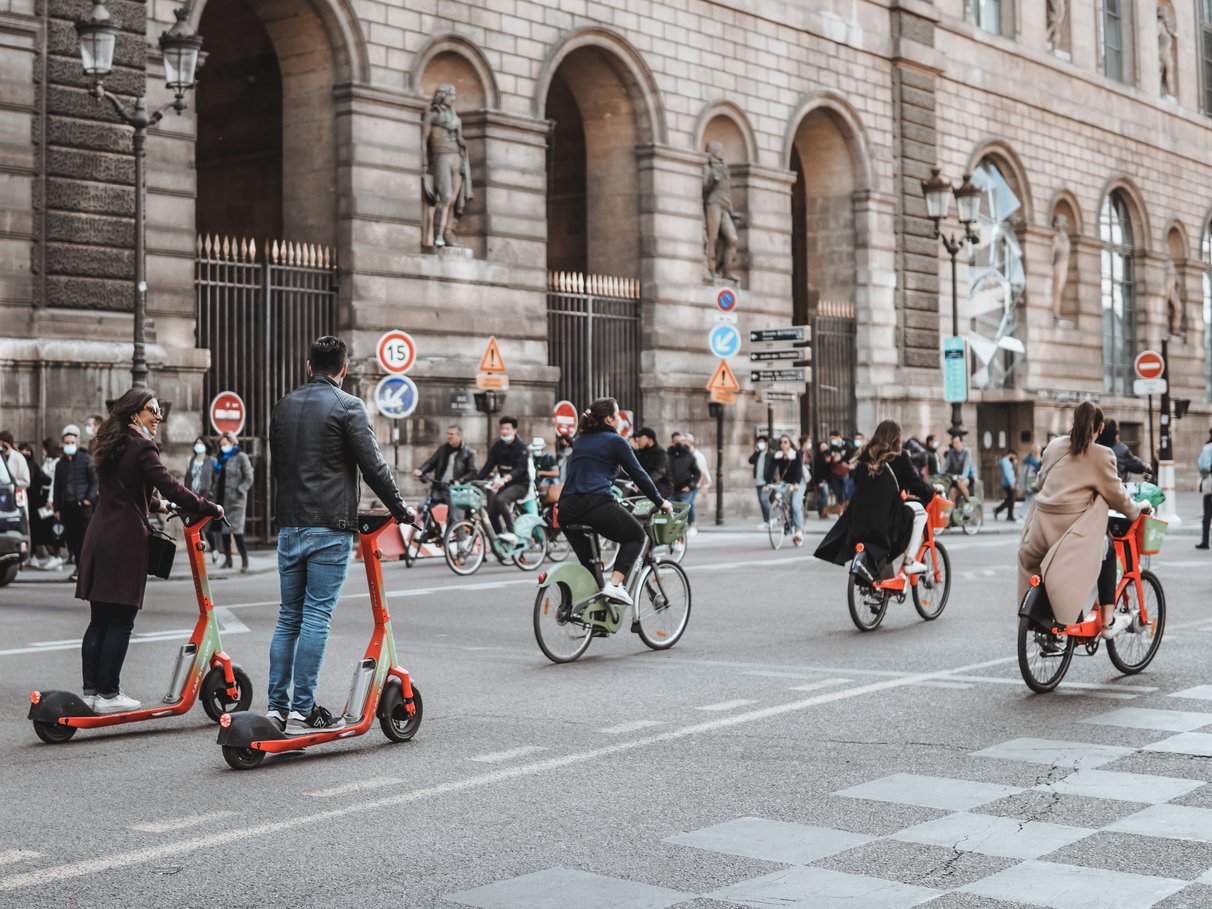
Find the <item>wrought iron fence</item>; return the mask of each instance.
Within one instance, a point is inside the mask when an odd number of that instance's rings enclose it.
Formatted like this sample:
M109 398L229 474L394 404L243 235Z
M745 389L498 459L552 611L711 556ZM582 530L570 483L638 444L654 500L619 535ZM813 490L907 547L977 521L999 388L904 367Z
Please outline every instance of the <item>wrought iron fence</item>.
M269 418L275 402L306 379L305 364L311 342L321 335L335 333L338 323L338 270L335 253L327 247L276 240L264 242L259 259L256 240L208 235L198 237L195 280L197 346L211 350L211 366L204 379L204 398L208 404L221 391L234 391L244 399L248 416L240 444L253 461L256 477L247 506L247 533L254 538L269 539L273 534L273 477L268 445Z
M640 282L631 278L564 272L549 272L548 277L548 364L560 368L558 397L571 401L580 409L598 397L615 397L623 409L639 410L639 384L641 335Z
M829 301L821 300L816 306L812 320L812 364L813 368L812 397L812 430L814 439L819 440L827 437L829 432L835 429L850 437L858 430L855 392L856 340L855 306L852 302Z

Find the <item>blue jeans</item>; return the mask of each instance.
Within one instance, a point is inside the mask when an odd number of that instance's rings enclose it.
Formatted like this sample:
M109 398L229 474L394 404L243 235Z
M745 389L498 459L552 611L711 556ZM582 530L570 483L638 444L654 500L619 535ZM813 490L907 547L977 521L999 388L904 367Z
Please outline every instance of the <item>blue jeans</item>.
M755 486L757 496L764 521L768 523L771 515L771 505L769 499L769 493L764 490L764 484Z
M690 509L688 515L688 524L694 526L696 517L694 504L697 493L697 487L688 491L675 491L672 497L672 501L690 503Z
M277 624L270 648L269 709L292 709L306 716L314 707L314 692L325 652L331 617L347 575L353 547L353 535L347 531L339 531L324 527L290 527L280 529L278 547L281 605Z

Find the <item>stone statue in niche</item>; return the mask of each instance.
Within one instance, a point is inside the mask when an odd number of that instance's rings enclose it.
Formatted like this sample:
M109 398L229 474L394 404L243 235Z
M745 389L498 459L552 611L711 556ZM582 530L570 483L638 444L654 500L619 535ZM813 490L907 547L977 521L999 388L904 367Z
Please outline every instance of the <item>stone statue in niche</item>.
M1187 328L1186 311L1181 291L1181 286L1175 264L1172 260L1167 260L1165 264L1165 276L1163 288L1163 296L1167 307L1168 323L1168 330L1170 335L1185 338Z
M1172 6L1167 1L1157 5L1157 25L1160 80L1160 89L1164 96L1177 97L1176 75L1177 65L1177 28L1176 15Z
M463 214L466 205L474 196L466 144L463 137L461 120L453 107L456 96L455 86L445 83L438 86L422 121L422 141L425 171L423 177L424 247L459 247L454 232L454 221Z
M1046 38L1048 50L1056 50L1062 46L1064 26L1067 15L1067 0L1046 0Z
M723 145L718 141L710 141L705 148L710 160L704 165L702 192L705 220L705 252L709 280L723 279L730 281L740 280L732 271L733 260L738 246L738 238L731 196L730 173L727 163L723 159Z
M1071 251L1071 242L1068 231L1068 217L1062 214L1056 214L1054 221L1054 232L1052 246L1051 280L1052 296L1052 312L1054 319L1059 322L1065 318L1063 311L1063 296L1068 277Z

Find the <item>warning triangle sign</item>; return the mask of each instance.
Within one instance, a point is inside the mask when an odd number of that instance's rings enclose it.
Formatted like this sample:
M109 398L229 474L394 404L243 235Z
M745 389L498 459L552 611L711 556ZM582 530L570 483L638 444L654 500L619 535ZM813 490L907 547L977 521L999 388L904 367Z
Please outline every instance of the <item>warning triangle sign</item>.
M497 340L494 335L490 340L481 361L479 368L480 372L497 373L505 373L506 369Z
M739 392L741 389L732 371L725 360L721 359L718 366L706 386L708 391L731 392Z

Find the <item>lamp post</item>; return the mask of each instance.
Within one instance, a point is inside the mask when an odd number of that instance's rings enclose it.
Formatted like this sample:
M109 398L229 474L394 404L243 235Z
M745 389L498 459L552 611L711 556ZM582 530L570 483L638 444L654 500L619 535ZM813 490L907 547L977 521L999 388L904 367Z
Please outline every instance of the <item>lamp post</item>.
M129 108L104 87L103 81L111 72L118 29L113 25L103 0L97 0L88 19L76 21L84 74L92 79L92 94L111 103L121 120L134 129L133 146L135 166L135 276L132 379L133 386L146 386L148 375L145 346L146 313L145 238L144 208L145 192L145 143L148 129L158 123L170 108L180 114L187 108L183 96L196 85L195 72L203 38L193 32L187 21L188 12L183 9L175 10L177 22L160 36L159 43L163 53L166 85L174 94L174 100L149 115L144 97L137 98Z
M941 168L931 168L931 178L920 181L925 198L928 218L933 222L935 239L940 239L951 258L952 336L959 337L957 286L957 255L966 243L979 242L979 235L973 227L978 218L982 190L970 182L970 173L965 173L961 185L953 188L950 181L940 176ZM956 199L959 220L965 231L961 234L944 235L940 229L940 221L949 214L951 195ZM952 402L951 413L951 435L962 435L966 433L962 420L962 402L957 400Z

